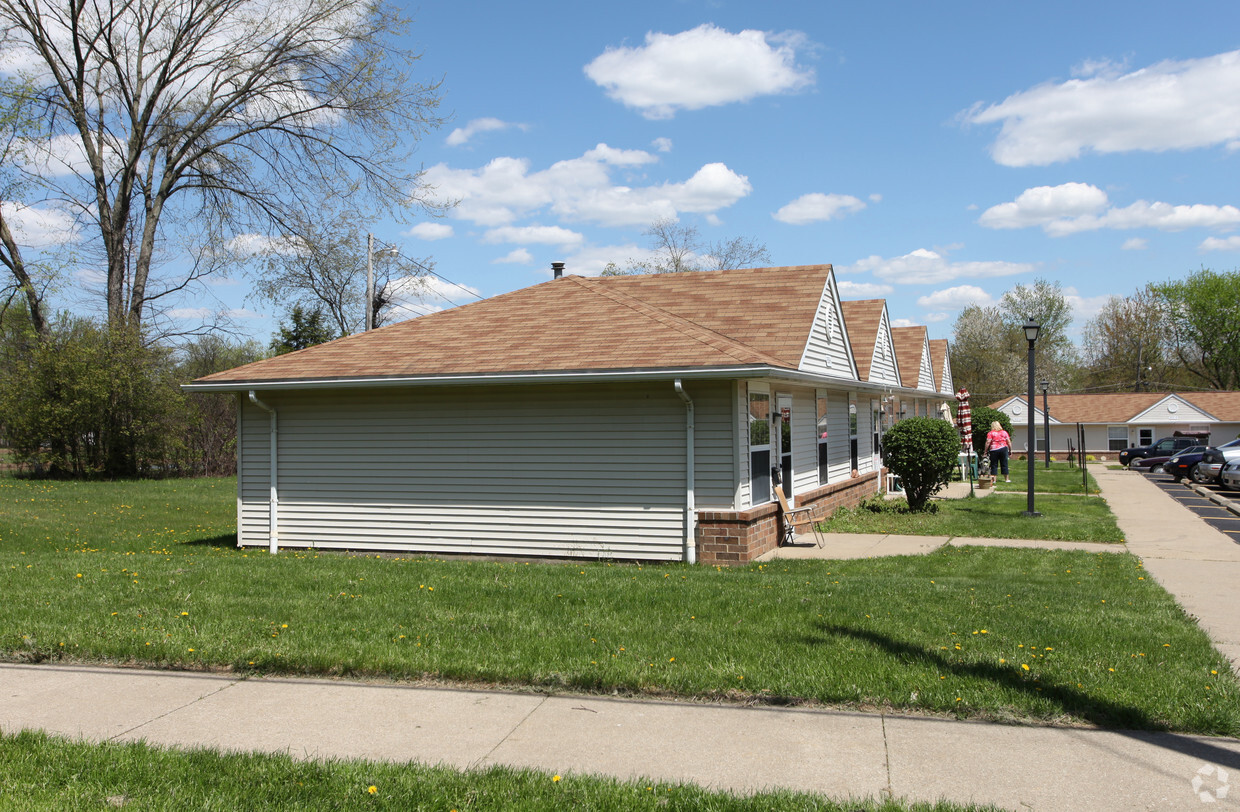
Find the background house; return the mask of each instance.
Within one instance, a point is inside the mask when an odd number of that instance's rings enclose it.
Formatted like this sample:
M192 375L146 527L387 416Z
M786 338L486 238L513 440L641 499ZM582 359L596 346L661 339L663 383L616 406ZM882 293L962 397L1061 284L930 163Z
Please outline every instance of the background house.
M603 278L568 277L201 378L187 389L238 393L238 545L335 548L412 552L739 562L774 548L779 536L774 487L823 516L841 504L853 504L881 487L876 455L882 398L943 399L930 382L924 390L860 380L831 267L818 266Z
M1240 436L1240 392L1232 391L1193 393L1137 393L1049 395L1047 399L1050 422L1051 453L1067 453L1069 438L1076 445L1076 423L1082 424L1085 430L1086 452L1098 455L1112 454L1129 447L1150 444L1177 431L1210 431L1210 444L1218 445ZM1027 396L1013 396L990 405L1010 416L1014 428L1013 446L1019 452L1026 448L1029 413ZM1038 394L1033 409L1037 450L1044 450L1042 399Z

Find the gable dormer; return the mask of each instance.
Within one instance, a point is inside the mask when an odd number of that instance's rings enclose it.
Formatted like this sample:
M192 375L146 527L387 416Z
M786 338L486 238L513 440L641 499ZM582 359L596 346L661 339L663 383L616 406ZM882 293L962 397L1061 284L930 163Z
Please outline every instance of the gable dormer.
M907 389L916 389L926 391L936 391L930 356L928 333L924 326L892 328L891 333L896 352L902 386Z
M947 339L930 340L931 361L936 385L936 391L942 394L950 395L955 391L950 362L950 345Z
M846 331L833 271L828 276L822 292L811 330L798 368L802 371L853 380L858 380L857 370L853 360L851 345Z
M1130 423L1173 423L1192 422L1197 423L1217 420L1214 416L1204 411L1175 394L1170 394L1129 420Z

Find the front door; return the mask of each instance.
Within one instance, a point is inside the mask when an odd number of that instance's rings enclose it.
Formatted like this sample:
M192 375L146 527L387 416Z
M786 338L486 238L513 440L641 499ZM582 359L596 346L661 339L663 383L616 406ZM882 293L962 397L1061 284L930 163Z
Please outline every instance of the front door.
M778 430L772 432L772 441L778 444L777 450L782 488L785 495L791 502L793 494L792 441L791 425L793 400L791 394L776 394L776 401L777 408L774 417L778 424Z

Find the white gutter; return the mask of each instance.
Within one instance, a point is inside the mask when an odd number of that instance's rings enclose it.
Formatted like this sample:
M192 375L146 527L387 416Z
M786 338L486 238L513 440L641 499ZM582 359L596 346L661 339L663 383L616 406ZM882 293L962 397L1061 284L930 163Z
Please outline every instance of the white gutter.
M249 400L257 406L270 414L270 464L269 529L269 551L273 554L278 553L278 490L277 486L278 438L277 413L275 409L259 400L254 390L249 390Z
M674 380L674 389L686 406L686 504L684 521L685 547L685 560L690 564L696 564L696 538L695 475L695 447L694 436L695 420L694 403L684 390L680 377Z

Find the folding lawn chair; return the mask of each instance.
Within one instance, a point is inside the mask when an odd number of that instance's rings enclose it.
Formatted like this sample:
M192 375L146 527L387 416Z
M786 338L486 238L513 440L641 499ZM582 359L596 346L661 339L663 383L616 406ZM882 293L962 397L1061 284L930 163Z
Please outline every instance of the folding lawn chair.
M794 542L797 531L809 528L814 534L818 547L824 547L825 539L812 517L812 508L807 507L803 508L791 509L781 487L776 486L775 490L782 514L783 537L781 546L790 544Z

